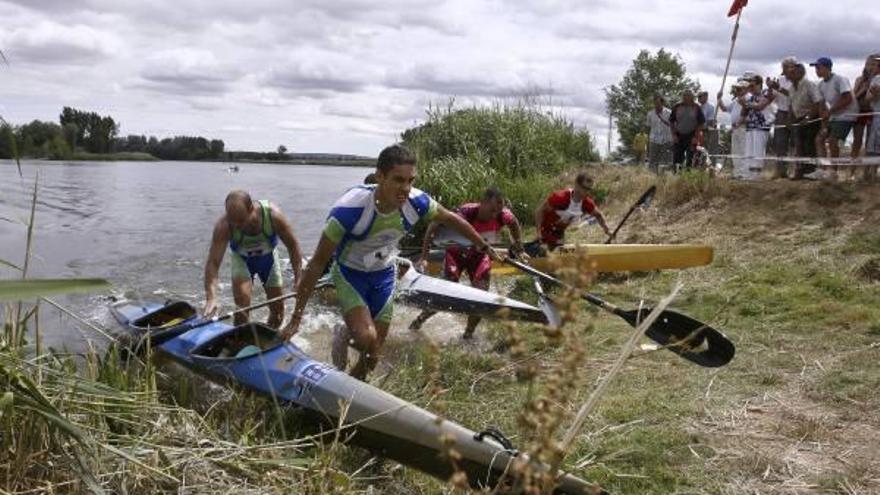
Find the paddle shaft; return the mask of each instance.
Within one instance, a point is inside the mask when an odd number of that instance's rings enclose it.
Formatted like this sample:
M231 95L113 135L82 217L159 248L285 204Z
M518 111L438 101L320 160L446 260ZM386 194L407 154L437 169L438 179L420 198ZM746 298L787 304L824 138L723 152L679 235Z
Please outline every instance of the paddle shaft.
M605 244L610 244L626 221L636 209L648 201L654 194L656 190L656 186L651 186L628 211L605 242Z
M572 286L548 274L542 272L520 262L507 258L505 262L530 275L537 278L562 287L573 288ZM618 316L623 317L621 309L615 305L610 303L591 293L579 290L581 297L591 303L605 310Z
M223 315L213 317L192 327L193 328L197 328L212 323L226 320L235 316L236 314L249 311L267 306L277 302L296 297L295 291L287 294L283 294L274 298L269 299L261 303L255 304L244 308L240 308L229 312Z
M276 302L295 297L296 293L293 292L269 299L263 302L246 307L237 309L222 315L209 318L190 324L181 325L156 334L156 335L149 334L139 342L135 348L136 351L140 351L147 340L149 339L151 346L159 345L173 338L191 330L221 321L227 320L235 316L236 314L267 306Z
M717 367L726 365L735 355L735 347L731 341L720 332L697 320L673 311L663 310L658 317L646 330L645 335L681 357L704 367ZM634 328L638 328L647 314L651 312L651 308L642 308L632 311L623 310L593 294L583 291L579 291L582 298L595 305L623 319ZM577 290L573 287L552 276L508 258L507 262L524 272L547 282ZM690 347L677 344L682 341L686 342L707 343L708 349L695 352Z

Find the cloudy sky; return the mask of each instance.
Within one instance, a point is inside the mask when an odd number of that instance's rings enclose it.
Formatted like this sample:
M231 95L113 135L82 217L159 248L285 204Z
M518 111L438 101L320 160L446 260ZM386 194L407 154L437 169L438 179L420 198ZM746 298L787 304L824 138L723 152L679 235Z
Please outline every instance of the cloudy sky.
M607 125L602 88L618 81L640 49L666 48L681 55L691 74L713 93L718 90L734 22L725 15L732 0L383 0L0 0L0 46L11 66L0 66L0 115L16 124L36 119L55 120L64 104L113 116L121 125L120 134L174 135L183 134L223 138L229 149L270 150L282 144L295 151L375 154L404 130L423 119L428 104L444 104L453 96L457 105L483 104L524 94L545 94L545 101L597 135L604 150ZM777 61L790 53L809 60L824 54L834 58L836 71L854 79L866 54L880 50L880 12L866 0L796 0L752 0L745 11L731 72L776 70Z

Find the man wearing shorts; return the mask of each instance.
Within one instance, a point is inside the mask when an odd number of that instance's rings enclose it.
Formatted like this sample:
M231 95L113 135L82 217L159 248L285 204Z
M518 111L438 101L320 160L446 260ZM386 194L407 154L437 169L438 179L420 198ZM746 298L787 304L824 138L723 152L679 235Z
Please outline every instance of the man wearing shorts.
M504 198L502 192L494 186L486 189L480 202L463 204L455 212L468 222L482 237L489 245L498 242L498 233L505 227L509 228L513 242L510 253L513 257L523 252L520 224L512 212L504 206ZM492 261L488 254L472 247L450 246L445 250L444 267L444 279L458 282L463 272L467 272L472 286L485 290L489 289ZM438 223L432 223L428 228L424 237L421 260L416 264L420 271L424 271L434 236L438 227ZM480 316L470 315L462 338L472 339L476 327L481 320ZM410 330L419 330L426 320L437 312L425 309L410 325Z
M832 62L830 58L822 57L810 65L815 67L816 74L820 79L818 87L828 107L828 111L817 139L817 148L820 157L840 158L840 143L846 141L855 123L858 112L858 103L853 96L849 80L845 77L832 72ZM825 152L827 141L828 156ZM837 166L831 168L836 173Z
M339 198L331 209L322 236L297 288L298 297L290 320L281 336L287 340L298 331L306 304L325 268L336 256L330 271L347 328L334 336L333 353L334 364L341 369L347 368L347 345L351 345L360 352L360 358L349 374L363 380L376 366L393 314L392 298L396 279L395 267L398 242L421 221L440 223L463 235L480 250L487 252L495 260L498 256L491 247L463 218L443 208L426 193L413 187L417 172L415 155L402 145L393 145L384 149L377 158L376 184L356 186Z
M546 251L552 251L563 243L565 231L573 223L580 220L589 215L594 217L607 235L611 235L603 214L597 207L595 202L590 195L593 185L593 181L586 172L580 172L576 178L575 187L556 191L550 194L535 212L535 223L538 227L537 239L524 246L526 252L529 256L538 257L546 255Z
M280 238L287 248L293 269L294 278L291 282L291 286L300 279L302 260L300 248L290 225L280 210L265 200L253 201L247 191L235 190L228 194L225 203L225 213L215 224L207 262L205 266L204 279L206 298L204 313L207 318L217 313L216 292L219 270L228 244L230 252L233 295L237 308L250 306L254 276L258 276L269 299L281 296L283 287L282 272L276 247ZM269 305L270 314L267 324L277 329L283 320L284 302L279 300ZM235 324L239 325L248 322L249 312L240 312L235 315Z

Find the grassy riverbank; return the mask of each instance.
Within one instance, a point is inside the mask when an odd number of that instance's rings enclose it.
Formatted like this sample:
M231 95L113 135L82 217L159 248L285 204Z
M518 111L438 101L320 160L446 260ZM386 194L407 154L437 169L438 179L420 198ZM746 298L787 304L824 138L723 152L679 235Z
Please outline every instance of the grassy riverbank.
M880 309L878 305L880 190L877 186L787 182L737 183L693 174L661 181L653 208L635 215L622 232L619 242L700 242L716 246L715 263L701 269L600 277L591 289L625 308L664 297L678 281L684 286L673 306L726 332L737 345L738 353L732 364L715 371L696 367L665 351L637 352L603 397L563 465L577 474L600 482L615 493L870 493L878 490L880 426L880 368ZM317 441L294 414L280 414L268 400L199 384L151 364L122 367L114 353L102 358L32 357L11 336L20 332L8 305L0 359L0 439L0 489L11 493L106 492L148 493L186 491L190 493L352 493L431 494L450 490L442 483L390 462L376 464L367 451ZM563 334L546 333L536 325L494 323L482 326L476 343L440 342L435 347L410 335L402 318L395 319L384 362L371 383L474 429L497 425L521 448L552 460L554 448L578 407L609 368L631 329L622 321L574 301ZM606 212L616 220L653 179L629 168L594 168L607 197ZM530 297L525 282L515 290L523 298ZM595 230L583 239L599 241Z
M845 185L789 182L739 183L691 175L661 181L654 208L633 218L618 242L698 242L716 246L715 262L707 268L642 274L602 276L591 289L624 307L635 307L641 300L658 301L679 281L684 286L673 306L726 332L738 346L738 354L730 365L715 371L696 367L667 352L657 351L631 358L616 383L611 386L567 460L570 469L607 487L614 493L873 493L880 490L880 458L875 447L880 441L880 402L875 391L880 387L880 311L878 291L880 188L876 185ZM528 445L531 427L521 421L531 383L519 381L529 366L542 371L546 382L571 353L570 347L551 345L539 330L521 326L516 334L523 340L514 356L502 351L510 332L496 324L485 331L486 341L475 348L454 343L444 348L440 360L448 415L474 428L494 424L509 433L518 433L516 443ZM586 354L578 364L575 391L548 407L568 421L611 364L630 330L621 320L577 303L575 321L565 328L576 335ZM610 194L605 208L611 218L618 218L651 182L650 176L618 168L596 168L597 175ZM422 385L417 372L428 360L424 355L399 362L387 388L409 399L419 398ZM602 241L597 231L583 240Z

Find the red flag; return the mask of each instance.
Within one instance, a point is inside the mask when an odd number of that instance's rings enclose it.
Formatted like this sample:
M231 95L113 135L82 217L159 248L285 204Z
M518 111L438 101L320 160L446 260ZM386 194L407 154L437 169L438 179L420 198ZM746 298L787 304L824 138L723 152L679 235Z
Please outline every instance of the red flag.
M747 4L749 0L734 0L734 1L728 13L728 17L737 16L740 12Z

